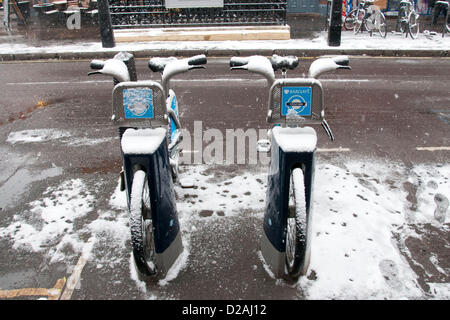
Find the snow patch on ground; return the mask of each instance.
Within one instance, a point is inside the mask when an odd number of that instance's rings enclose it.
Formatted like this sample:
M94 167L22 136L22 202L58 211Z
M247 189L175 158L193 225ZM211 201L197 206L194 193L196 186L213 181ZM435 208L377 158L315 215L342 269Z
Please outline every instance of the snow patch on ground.
M393 233L408 223L408 210L409 204L405 204L408 195L403 188L403 180L412 178L407 169L398 165L374 162L350 162L345 164L345 168L324 164L319 165L316 169L312 248L310 271L314 270L316 280L301 279L300 286L306 289L308 299L410 299L421 298L424 294L417 282L417 276L399 251L397 245L393 240ZM450 195L447 181L449 165L440 167L431 165L414 167L413 172L420 172L422 179L434 179L440 187L440 191ZM435 205L426 199L434 196L429 190L419 188L417 192L419 205L416 223L435 223L433 216ZM416 235L411 231L406 236Z
M262 213L264 207L265 195L265 191L267 183L267 173L262 171L257 172L249 171L241 171L237 173L233 170L229 172L221 173L218 169L216 173L213 167L202 165L183 166L182 171L182 177L189 177L194 183L194 188L183 188L179 185L175 185L175 190L178 198L177 207L181 219L186 215L188 221L193 218L209 218L238 215L244 210L250 210Z
M450 298L450 283L428 283L429 287L430 285L430 290L433 296L433 298L431 299L438 300L449 300Z
M415 216L416 223L424 223L431 222L436 225L441 225L435 218L435 212L437 204L435 198L438 193L447 199L447 213L443 223L450 221L450 213L448 209L448 200L450 197L450 165L440 166L420 165L414 167L411 173L410 182L417 186L417 191L418 195L417 200L417 213Z
M31 129L29 130L24 130L20 131L12 132L8 135L6 142L11 143L9 144L24 143L45 142L65 138L71 136L69 132L64 130L44 129Z
M53 263L65 260L67 255L72 256L81 252L84 243L78 238L79 234L74 229L75 220L84 217L90 212L94 198L87 190L84 182L80 179L72 179L64 182L60 185L56 187L50 187L44 192L43 197L30 203L30 209L26 211L14 215L12 224L5 228L0 228L0 236L9 238L13 244L13 248L17 250L22 249L27 251L40 252L45 251L51 263Z
M12 132L8 135L7 142L13 145L16 144L32 143L57 141L65 144L69 146L75 146L73 147L95 145L111 141L115 138L99 138L77 137L70 132L66 130L58 129L30 129L26 130Z

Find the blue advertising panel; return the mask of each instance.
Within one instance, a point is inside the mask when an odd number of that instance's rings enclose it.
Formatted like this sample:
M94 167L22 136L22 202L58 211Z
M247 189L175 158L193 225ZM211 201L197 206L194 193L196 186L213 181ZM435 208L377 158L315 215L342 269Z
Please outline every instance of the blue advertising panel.
M154 119L153 100L153 93L152 89L148 88L132 88L128 89L123 89L123 99L124 113L125 119Z
M282 99L281 114L284 116L288 115L301 116L311 116L311 105L312 87L282 87Z

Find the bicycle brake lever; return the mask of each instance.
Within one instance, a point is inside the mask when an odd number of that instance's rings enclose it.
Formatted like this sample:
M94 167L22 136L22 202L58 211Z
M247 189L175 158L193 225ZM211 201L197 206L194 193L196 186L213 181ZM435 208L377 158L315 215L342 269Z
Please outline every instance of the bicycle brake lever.
M330 127L325 119L323 119L321 124L323 128L329 137L331 141L334 141L334 136Z
M244 66L240 66L230 67L230 70L248 70L248 66L246 65L242 65Z
M188 70L199 69L206 69L206 67L202 65L193 65L191 66L190 67L189 65Z

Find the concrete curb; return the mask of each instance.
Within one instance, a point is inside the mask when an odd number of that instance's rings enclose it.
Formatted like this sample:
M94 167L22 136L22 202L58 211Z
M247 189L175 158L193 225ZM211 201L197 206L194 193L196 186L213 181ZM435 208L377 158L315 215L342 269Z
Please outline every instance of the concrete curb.
M342 49L338 47L331 47L328 49L270 49L265 48L257 49L190 49L169 50L161 49L137 50L128 50L138 58L146 58L158 56L174 56L183 57L204 54L211 57L220 57L243 56L259 55L270 56L274 54L283 55L293 55L301 57L312 57L326 55L339 55L362 56L385 57L449 57L449 50L437 49L424 50L408 49ZM90 51L68 52L18 53L12 53L0 54L0 61L14 61L47 60L70 60L93 59L104 59L111 58L121 50L109 50L105 51Z

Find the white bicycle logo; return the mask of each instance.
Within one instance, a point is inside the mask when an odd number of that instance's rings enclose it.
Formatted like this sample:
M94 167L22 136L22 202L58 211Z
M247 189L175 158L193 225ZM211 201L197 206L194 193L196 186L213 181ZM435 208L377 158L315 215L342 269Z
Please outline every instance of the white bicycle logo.
M300 114L306 109L308 105L305 99L301 96L296 95L289 98L289 99L286 104L288 108L288 113L289 111L289 110L293 110L298 114Z

